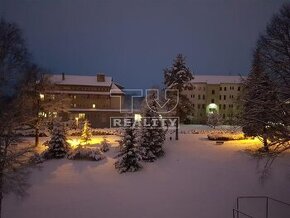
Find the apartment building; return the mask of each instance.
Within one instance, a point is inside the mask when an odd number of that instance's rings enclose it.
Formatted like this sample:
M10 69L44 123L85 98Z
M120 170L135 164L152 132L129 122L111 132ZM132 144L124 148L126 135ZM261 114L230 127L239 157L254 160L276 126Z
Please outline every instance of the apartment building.
M227 76L205 75L195 75L192 81L192 88L185 90L183 94L185 94L191 102L194 109L194 115L192 119L194 123L206 123L208 113L212 113L215 112L221 115L224 119L226 121L230 122L235 116L238 112L240 108L239 100L242 92L242 77L238 76Z
M95 76L71 75L67 75L63 73L63 74L54 75L50 76L50 80L55 84L55 88L48 95L63 95L69 96L71 105L68 111L69 111L68 115L70 119L74 120L77 124L83 120L88 119L93 127L110 127L110 117L121 116L120 109L122 107L124 99L123 87L114 82L112 78L103 74L98 74Z

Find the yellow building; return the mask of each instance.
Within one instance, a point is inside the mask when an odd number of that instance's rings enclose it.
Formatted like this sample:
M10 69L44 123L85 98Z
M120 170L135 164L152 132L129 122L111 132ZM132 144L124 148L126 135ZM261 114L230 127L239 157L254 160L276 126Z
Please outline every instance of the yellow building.
M56 88L50 93L54 95L59 95L63 94L68 95L71 99L71 105L69 109L69 117L77 122L87 118L93 127L110 127L110 117L121 116L120 110L123 104L124 98L124 94L121 86L114 82L111 77L106 76L103 74L98 74L95 76L67 75L63 73L58 75L52 75L50 78L51 82L55 84Z
M207 119L207 114L209 113L216 112L222 116L226 122L234 118L238 112L240 107L239 102L240 95L242 92L242 78L239 76L227 76L205 75L195 75L192 81L192 89L188 89L183 92L188 98L192 104L194 111L194 115L192 119L194 123L205 123Z

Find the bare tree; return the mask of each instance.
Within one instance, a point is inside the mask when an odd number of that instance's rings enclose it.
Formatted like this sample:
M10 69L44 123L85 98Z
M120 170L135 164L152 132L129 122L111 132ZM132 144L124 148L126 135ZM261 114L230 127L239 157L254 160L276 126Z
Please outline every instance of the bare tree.
M20 29L14 24L6 22L3 18L0 22L0 106L1 104L0 111L0 216L1 218L2 203L3 195L12 192L16 193L18 195L23 195L28 185L26 181L26 177L28 174L28 170L27 166L32 166L31 158L34 153L34 147L32 146L20 144L15 132L15 128L29 119L22 109L25 102L21 90L22 83L21 82L26 70L28 61L28 55L23 38L22 38Z
M30 65L25 75L23 83L26 87L23 87L23 92L25 96L27 113L30 113L31 120L27 120L27 124L31 126L35 129L35 146L39 145L39 131L42 126L48 124L48 122L52 122L54 118L67 111L69 107L71 100L67 95L54 94L53 92L56 88L56 85L52 83L50 79L50 75L42 69L35 65Z

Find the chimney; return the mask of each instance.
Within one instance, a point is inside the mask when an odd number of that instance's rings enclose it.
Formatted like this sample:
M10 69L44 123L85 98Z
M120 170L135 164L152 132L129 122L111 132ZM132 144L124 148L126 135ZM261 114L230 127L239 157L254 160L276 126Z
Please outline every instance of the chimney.
M65 73L63 71L62 76L62 80L65 80Z
M97 82L105 82L105 75L103 74L97 74Z

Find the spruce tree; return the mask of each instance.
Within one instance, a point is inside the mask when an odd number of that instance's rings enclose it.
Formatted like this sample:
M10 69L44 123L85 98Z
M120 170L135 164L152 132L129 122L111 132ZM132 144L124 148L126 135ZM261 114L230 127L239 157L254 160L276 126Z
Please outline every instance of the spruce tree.
M139 154L139 151L138 146L136 140L135 132L134 128L130 127L126 127L124 133L123 138L120 142L120 149L119 160L115 163L115 167L119 172L120 173L137 171L142 168L141 164L139 162L141 158Z
M271 123L277 123L277 119L276 114L272 114L271 108L275 107L275 100L277 99L277 95L270 79L264 70L261 64L260 53L259 47L255 52L251 71L247 79L244 83L244 94L242 97L243 105L243 109L241 113L242 124L243 128L243 132L248 136L256 136L261 138L264 146L263 150L268 152L269 148L268 141L270 138L273 131L271 127Z
M81 141L87 145L89 142L90 140L91 142L92 134L90 124L88 120L85 120L82 131L81 140Z
M140 151L142 159L142 160L152 162L164 154L163 146L165 139L165 132L162 127L159 115L157 111L157 104L155 100L157 97L155 93L152 93L146 97L146 104L143 109L142 119L146 119L147 124L149 125L144 126L143 124L141 128L140 139Z
M181 122L185 122L189 116L190 117L193 113L193 108L189 100L186 95L183 94L183 91L187 89L191 89L193 87L192 86L191 82L194 78L191 71L190 70L186 65L185 58L182 54L178 54L176 58L174 59L172 67L164 69L164 84L166 89L173 89L178 90L179 98L174 101L175 97L176 96L169 96L172 100L170 104L167 104L170 108L177 103L177 107L175 109L175 115L180 117ZM173 94L168 94L171 95Z
M62 158L66 156L69 150L69 144L66 140L66 133L64 127L59 123L54 123L54 126L52 131L52 135L50 141L47 142L48 149L44 152L43 156L47 159L58 158Z

